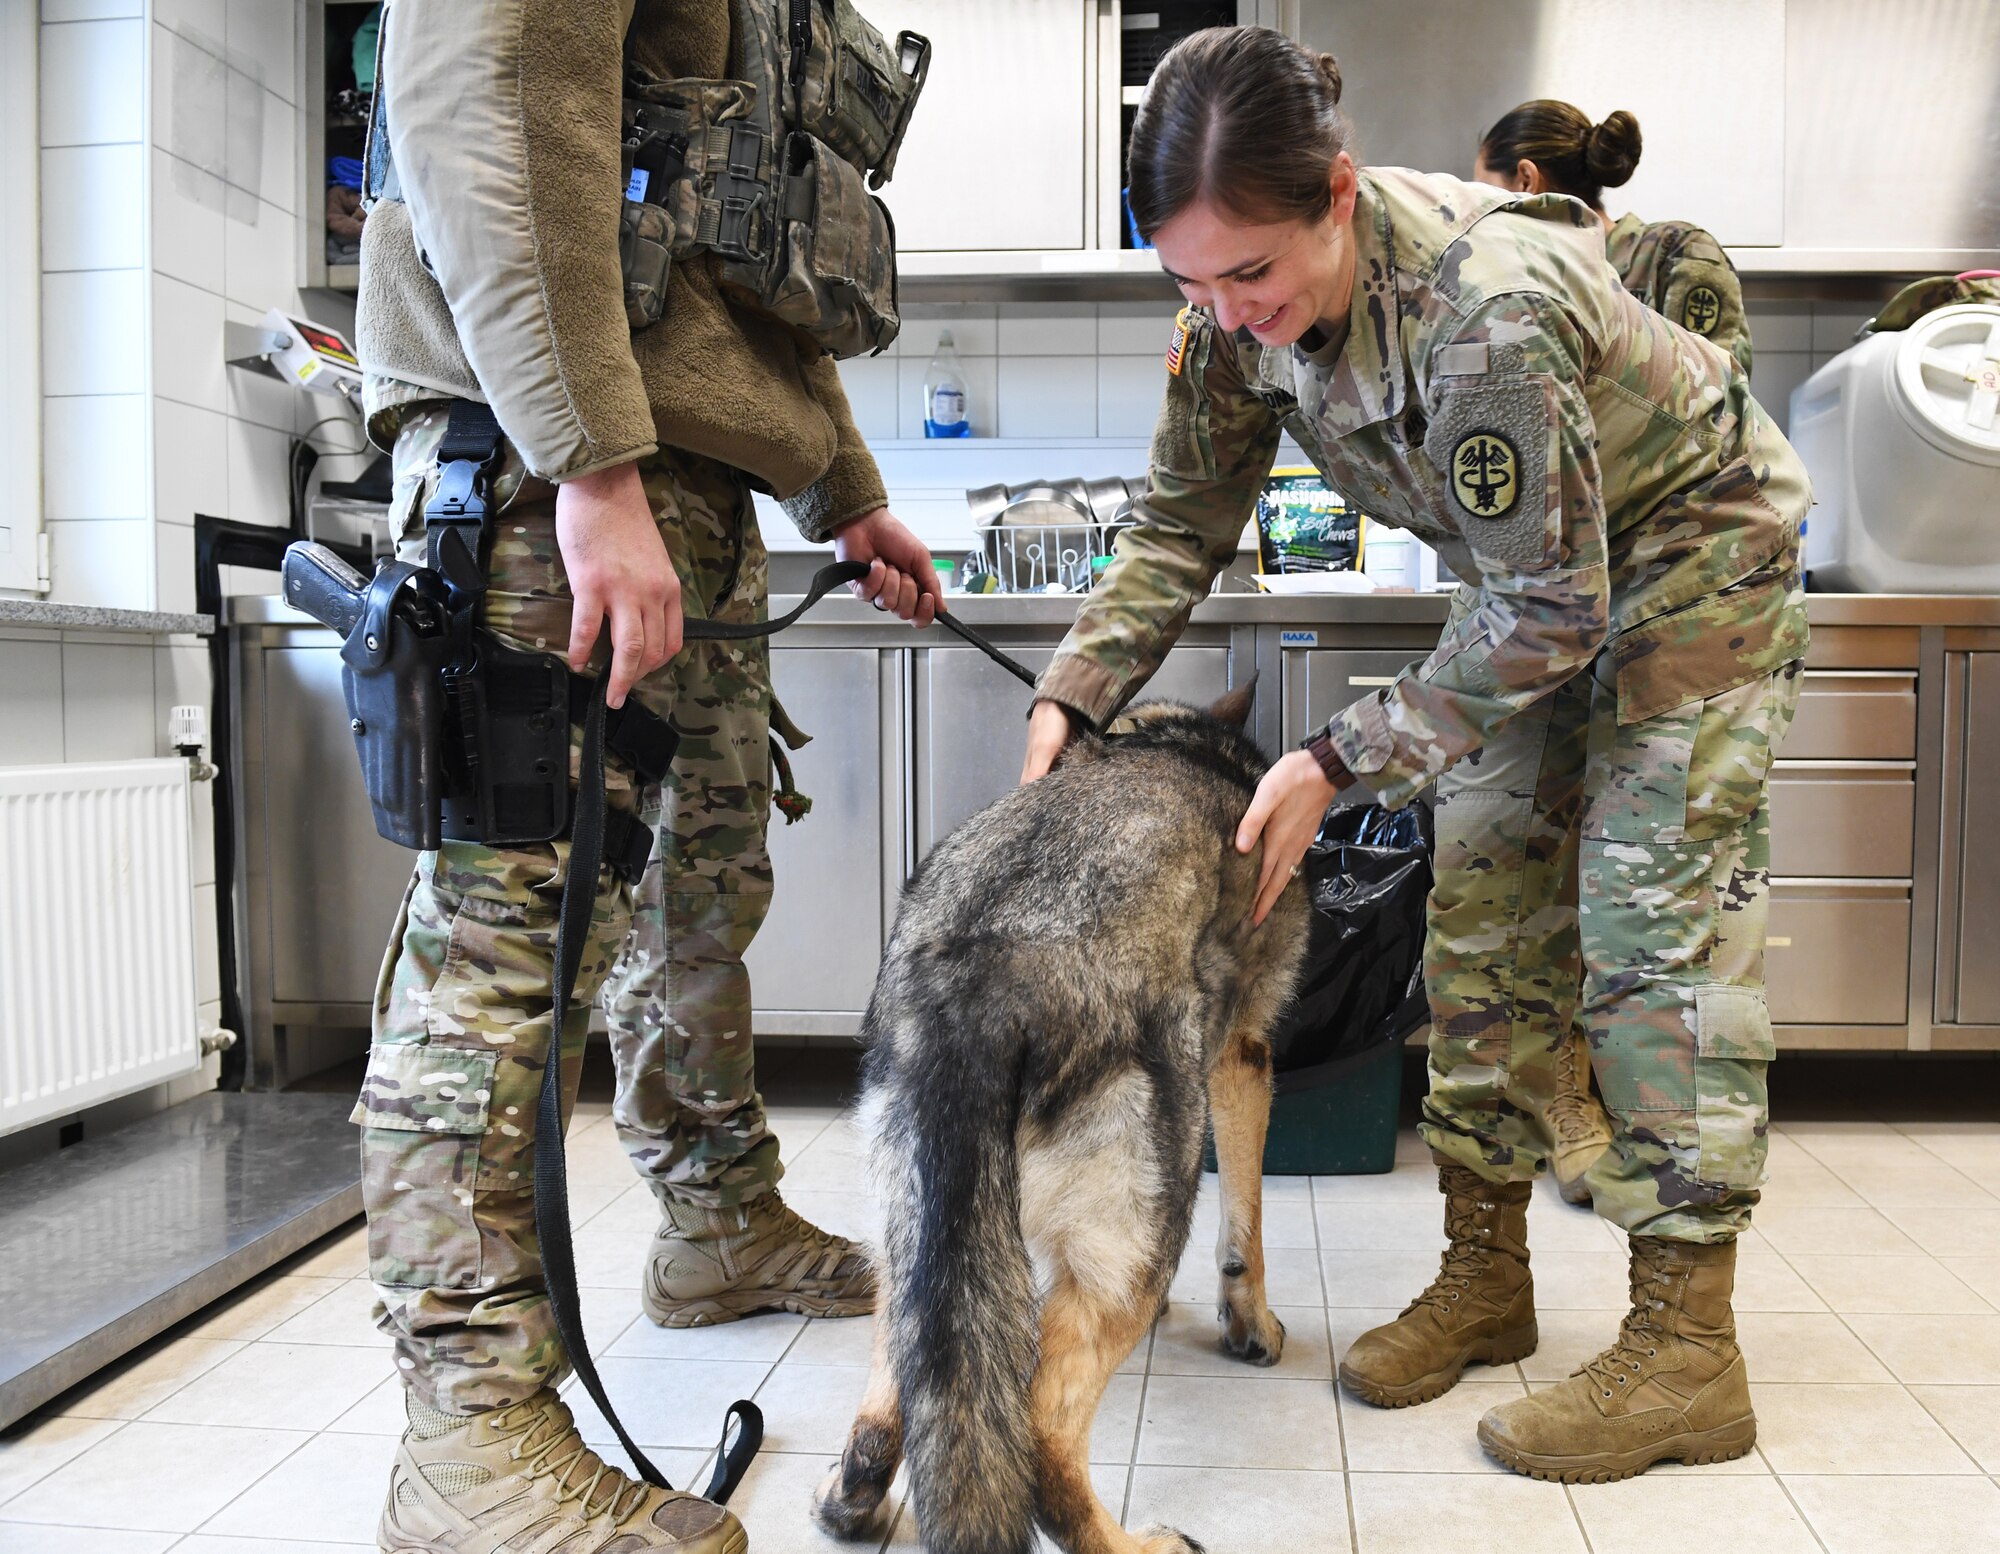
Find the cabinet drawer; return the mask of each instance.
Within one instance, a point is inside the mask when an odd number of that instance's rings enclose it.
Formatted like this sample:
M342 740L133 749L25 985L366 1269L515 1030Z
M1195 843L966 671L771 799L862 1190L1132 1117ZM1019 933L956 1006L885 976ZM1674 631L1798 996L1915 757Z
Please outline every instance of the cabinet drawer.
M1850 765L1843 763L1779 760L1770 782L1771 871L1774 875L1828 878L1908 878L1912 871L1915 785L1912 767L1900 765Z
M1839 882L1830 884L1777 883L1771 889L1767 949L1767 981L1772 1018L1777 1022L1807 1024L1902 1024L1907 1020L1910 900L1903 887Z
M1781 749L1783 756L1795 759L1907 760L1915 757L1916 676L1901 671L1807 671L1794 721Z
M1371 650L1327 649L1293 649L1284 653L1284 716L1288 744L1323 728L1334 715L1392 683L1405 668L1424 659L1425 652L1407 649Z

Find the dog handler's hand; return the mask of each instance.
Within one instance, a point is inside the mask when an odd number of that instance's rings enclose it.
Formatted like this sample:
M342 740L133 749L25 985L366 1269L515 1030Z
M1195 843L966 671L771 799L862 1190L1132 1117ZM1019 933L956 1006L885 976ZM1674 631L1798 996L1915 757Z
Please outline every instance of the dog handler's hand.
M573 671L585 669L602 627L608 622L612 655L607 684L607 705L620 708L633 685L681 651L683 623L679 578L668 555L635 463L627 463L562 482L556 490L557 539L575 604L567 660Z
M885 507L877 508L837 530L832 539L837 560L870 562L871 570L867 576L848 587L858 597L922 629L929 626L944 605L942 588L927 547Z
M1061 704L1050 700L1037 700L1030 714L1027 748L1021 778L1023 785L1046 774L1071 738L1073 729L1069 714Z
M1328 780L1318 761L1310 753L1300 750L1286 754L1265 774L1237 830L1235 844L1240 853L1249 854L1263 840L1262 866L1252 922L1261 925L1302 862L1338 789Z

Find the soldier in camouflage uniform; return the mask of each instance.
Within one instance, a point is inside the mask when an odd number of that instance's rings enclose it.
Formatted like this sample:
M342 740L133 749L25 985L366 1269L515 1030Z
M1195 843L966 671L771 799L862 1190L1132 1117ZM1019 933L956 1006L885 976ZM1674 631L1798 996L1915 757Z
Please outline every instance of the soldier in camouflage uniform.
M1631 1235L1634 1306L1614 1345L1569 1383L1494 1411L1480 1426L1489 1449L1519 1471L1571 1479L1625 1476L1667 1456L1703 1461L1748 1450L1755 1425L1729 1310L1734 1246L1763 1180L1771 1031L1763 987L1768 766L1793 709L1806 636L1797 533L1809 499L1805 472L1727 354L1640 305L1619 287L1585 207L1392 168L1356 173L1342 148L1337 72L1274 33L1243 29L1191 39L1162 62L1133 135L1133 207L1188 297L1167 353L1170 377L1137 521L1040 684L1028 772L1043 770L1068 714L1100 725L1146 681L1231 553L1285 432L1350 500L1437 546L1464 582L1437 650L1276 764L1243 823L1238 847L1264 846L1265 909L1305 850L1327 798L1348 782L1392 808L1438 783L1437 859L1425 965L1434 1023L1422 1132L1439 1164L1449 1245L1438 1277L1397 1320L1356 1340L1340 1369L1351 1391L1383 1406L1420 1402L1448 1390L1468 1362L1516 1360L1536 1346L1525 1205L1552 1143L1541 1121L1573 1020L1585 1031L1615 1137L1589 1175L1597 1209ZM1326 180L1326 201L1287 204L1312 155ZM1228 168L1226 187L1188 168Z
M1542 98L1512 109L1482 138L1475 164L1476 180L1517 193L1570 195L1589 206L1606 231L1606 256L1627 291L1658 313L1729 351L1747 378L1752 366L1752 347L1738 277L1722 248L1707 231L1684 221L1646 223L1630 212L1613 222L1603 208L1603 188L1621 185L1634 173L1642 151L1642 137L1635 117L1622 109L1596 125L1575 105ZM1549 1163L1564 1198L1576 1204L1589 1202L1588 1172L1609 1145L1612 1128L1592 1087L1586 1044L1580 1030L1559 1048L1553 1094L1542 1114L1555 1143Z
M474 15L436 0L406 0L385 17L381 81L402 195L378 197L366 222L357 324L371 437L392 451L401 554L417 561L451 399L484 400L502 428L480 622L511 646L564 656L673 722L683 737L665 784L650 790L614 755L604 762L608 805L656 824L655 853L636 892L604 870L567 1029L551 1040L552 955L569 842L504 847L454 841L420 857L381 972L368 1071L358 1105L372 1273L410 1414L379 1531L384 1550L482 1554L562 1548L572 1554L742 1554L744 1530L716 1506L633 1482L589 1451L555 1389L569 1371L545 1292L532 1218L536 1099L555 1044L572 1106L593 997L605 991L618 1070L615 1124L662 1217L642 1266L641 1307L658 1323L699 1326L770 1308L839 1316L870 1309L873 1283L859 1248L804 1223L778 1197L779 1154L753 1083L750 991L741 958L770 905L771 728L796 736L773 702L765 641L679 643L682 617L763 620L769 572L750 495L753 480L776 494L806 537L873 566L862 591L906 619L928 622L937 585L922 545L887 513L879 473L853 425L833 362L778 321L731 302L705 253L674 261L658 323L630 325L620 274L621 98L627 57L658 78L724 77L733 54L725 0L497 0Z

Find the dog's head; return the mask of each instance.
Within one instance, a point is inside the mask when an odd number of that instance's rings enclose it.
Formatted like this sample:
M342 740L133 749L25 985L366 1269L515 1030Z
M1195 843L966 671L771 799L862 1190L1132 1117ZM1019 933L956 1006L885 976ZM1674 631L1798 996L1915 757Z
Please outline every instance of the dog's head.
M1269 760L1245 731L1255 692L1255 677L1204 708L1176 701L1148 701L1129 708L1108 725L1102 737L1104 754L1164 750L1206 766L1253 790L1269 766Z

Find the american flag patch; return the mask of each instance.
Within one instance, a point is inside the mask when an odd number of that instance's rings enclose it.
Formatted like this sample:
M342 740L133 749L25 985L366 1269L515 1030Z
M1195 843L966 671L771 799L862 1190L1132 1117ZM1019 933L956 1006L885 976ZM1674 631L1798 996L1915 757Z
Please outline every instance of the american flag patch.
M1184 306L1176 317L1173 331L1165 357L1165 364L1170 374L1179 375L1183 367L1189 330L1189 316L1192 308Z

